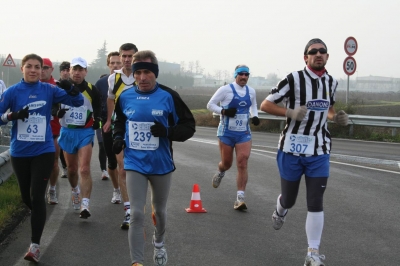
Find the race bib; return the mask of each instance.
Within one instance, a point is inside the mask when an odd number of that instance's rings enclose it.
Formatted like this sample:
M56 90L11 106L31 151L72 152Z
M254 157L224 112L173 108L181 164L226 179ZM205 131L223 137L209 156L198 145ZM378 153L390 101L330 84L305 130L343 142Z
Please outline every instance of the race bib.
M17 140L24 141L30 141L43 142L45 141L46 129L46 118L45 116L37 115L29 115L29 118L25 119L25 121L18 119L17 126L18 127L17 134Z
M83 126L86 124L87 114L87 107L83 106L79 106L81 107L69 107L69 110L64 114L65 123L69 125Z
M129 121L129 148L131 149L142 150L156 150L159 146L159 137L155 137L151 134L150 129L150 127L155 124L152 122L141 122Z
M233 117L234 118L229 117L229 120L228 129L232 131L245 131L247 130L248 116L247 114L238 114Z
M285 140L283 150L285 152L303 154L309 155L313 155L314 154L315 144L315 136L308 136L297 134L287 134Z

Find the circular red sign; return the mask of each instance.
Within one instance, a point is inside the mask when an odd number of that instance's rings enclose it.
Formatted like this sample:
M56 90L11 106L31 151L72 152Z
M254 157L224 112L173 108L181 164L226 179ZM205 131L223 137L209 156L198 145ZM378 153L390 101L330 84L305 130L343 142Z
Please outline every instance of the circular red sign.
M349 75L349 76L354 74L356 70L357 66L355 59L353 57L349 56L350 57L345 58L343 65L343 69L346 74Z
M358 46L356 39L353 37L348 37L345 41L344 45L344 49L347 55L352 56L357 52Z

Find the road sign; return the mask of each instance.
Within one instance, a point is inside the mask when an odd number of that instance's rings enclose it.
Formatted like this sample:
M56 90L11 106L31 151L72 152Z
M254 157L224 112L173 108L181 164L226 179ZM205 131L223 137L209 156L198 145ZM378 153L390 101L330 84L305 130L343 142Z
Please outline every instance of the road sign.
M350 57L345 58L343 65L343 69L345 73L349 76L354 74L356 70L357 65L355 59L353 57L349 56Z
M344 49L347 55L352 56L357 52L358 46L356 39L353 37L348 37L345 41L344 45Z
M12 54L8 54L8 55L3 64L3 66L12 67L16 67L15 63L11 55Z

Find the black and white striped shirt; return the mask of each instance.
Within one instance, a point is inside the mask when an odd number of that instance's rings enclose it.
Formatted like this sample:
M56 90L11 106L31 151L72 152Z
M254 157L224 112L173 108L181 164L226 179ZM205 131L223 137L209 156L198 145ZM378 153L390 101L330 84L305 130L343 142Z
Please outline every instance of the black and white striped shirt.
M294 109L303 105L307 106L307 114L302 121L298 121L287 118L285 127L281 134L279 145L279 149L283 150L286 137L291 134L296 134L306 136L315 136L314 155L329 154L331 147L331 136L328 130L327 123L327 117L329 109L335 102L335 94L338 83L335 79L326 72L320 77L318 76L305 66L304 70L292 72L286 78L279 82L277 87L273 89L266 99L277 104L282 102L286 108ZM293 152L293 154L298 155L302 153Z

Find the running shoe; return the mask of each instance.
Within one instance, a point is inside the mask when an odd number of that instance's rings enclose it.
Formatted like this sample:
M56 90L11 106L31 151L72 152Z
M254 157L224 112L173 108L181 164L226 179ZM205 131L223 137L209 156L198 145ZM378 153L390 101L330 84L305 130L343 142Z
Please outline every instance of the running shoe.
M325 264L320 260L325 260L325 255L320 255L317 249L316 252L311 252L311 254L306 256L304 264L304 266L325 266Z
M72 191L72 195L71 197L72 201L72 205L75 210L79 210L80 208L81 201L80 197L80 193L75 193L77 192Z
M113 196L111 200L111 203L116 204L120 204L121 202L121 194L120 189L114 189L113 194Z
M155 240L153 235L153 240L152 240L154 248L154 253L153 257L154 263L155 266L165 266L167 262L168 258L167 256L167 252L164 246L160 247L161 248L155 247Z
M108 180L109 179L109 175L107 171L108 170L103 170L102 173L102 180Z
M62 178L67 178L67 168L63 168L62 171L61 179Z
M244 196L243 195L239 195L238 194L237 199L234 204L234 209L237 210L247 210L247 206L244 200Z
M53 190L49 188L47 194L47 196L48 204L53 205L58 204L58 198L57 200L56 190Z
M286 214L284 216L280 216L277 211L276 209L273 213L272 218L273 223L273 227L275 230L279 230L283 225L285 221L285 218L287 214L287 211Z
M30 261L37 263L39 262L40 254L39 245L37 244L31 244L29 248L27 253L25 254L24 259Z
M130 221L130 209L125 209L124 221L123 222L121 225L121 229L129 229Z
M89 209L89 206L82 203L80 207L80 218L85 219L86 219L91 216Z
M220 173L218 172L213 176L212 180L212 184L214 188L218 188L218 186L219 186L221 182L223 177L224 177L225 172Z

